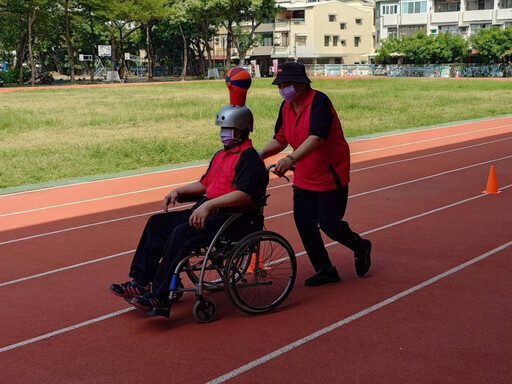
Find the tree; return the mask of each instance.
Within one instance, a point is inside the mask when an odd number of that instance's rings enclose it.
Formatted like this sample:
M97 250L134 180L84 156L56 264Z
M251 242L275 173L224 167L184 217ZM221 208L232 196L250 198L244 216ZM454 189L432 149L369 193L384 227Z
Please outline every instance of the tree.
M227 31L227 47L226 54L229 58L231 55L231 44L237 49L240 59L239 66L244 64L247 51L254 46L255 40L255 30L264 20L273 18L277 12L274 0L211 0L212 16L221 20L221 23ZM226 62L226 71L230 67L228 59ZM244 23L250 23L249 30L244 25Z
M512 49L512 26L510 26L505 29L501 29L500 27L495 27L488 29L480 29L477 34L471 37L471 43L474 50L478 51L478 55L483 63L487 64L498 63L504 61L504 53L508 50Z
M122 16L121 19L126 20L128 19L137 21L145 31L146 35L146 48L148 63L148 79L150 82L153 78L154 64L154 58L151 37L151 30L157 21L163 20L171 14L171 11L168 0L126 0L121 2L122 6L119 13Z

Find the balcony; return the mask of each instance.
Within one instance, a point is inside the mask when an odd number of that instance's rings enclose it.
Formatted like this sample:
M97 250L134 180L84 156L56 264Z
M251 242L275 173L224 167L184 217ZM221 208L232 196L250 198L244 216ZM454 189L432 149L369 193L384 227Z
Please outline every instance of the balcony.
M491 9L488 9L484 10L475 10L467 11L463 12L463 15L462 20L465 22L491 22L493 10Z
M459 12L436 12L431 14L431 22L434 23L458 23L459 17Z
M401 23L403 25L423 25L427 23L427 13L416 13L414 14L402 14L401 17L402 18Z
M390 15L383 15L382 18L382 26L396 26L398 23L398 16L397 14L394 14Z
M290 19L276 19L275 24L275 32L285 32L290 31Z

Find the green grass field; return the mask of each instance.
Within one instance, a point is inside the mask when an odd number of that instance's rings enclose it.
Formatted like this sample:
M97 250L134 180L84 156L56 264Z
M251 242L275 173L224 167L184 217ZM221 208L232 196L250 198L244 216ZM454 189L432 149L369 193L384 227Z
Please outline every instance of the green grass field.
M228 90L222 80L100 88L55 89L0 93L0 189L11 187L162 166L173 164L207 160L221 147L217 128L214 124L217 111L229 102ZM313 87L326 93L331 99L340 116L347 138L387 131L427 126L450 122L512 114L512 80L497 81L482 79L457 79L360 78L356 79L313 79ZM255 116L255 131L252 136L256 149L260 148L271 138L281 99L270 79L256 79L249 90L247 101Z

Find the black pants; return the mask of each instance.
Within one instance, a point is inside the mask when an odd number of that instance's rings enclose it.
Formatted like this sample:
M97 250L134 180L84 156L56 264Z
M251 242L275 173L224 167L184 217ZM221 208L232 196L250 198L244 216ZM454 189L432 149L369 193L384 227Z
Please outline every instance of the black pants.
M132 262L129 275L143 286L153 282L152 292L161 295L168 295L170 281L175 268L180 261L198 246L208 245L228 217L224 214L213 213L208 216L205 223L205 228L199 230L189 225L189 219L194 209L158 214L150 217L143 232Z
M294 217L297 228L308 256L316 272L332 267L332 264L322 239L320 229L329 237L347 247L355 252L364 250L365 245L360 236L351 230L347 222L342 220L345 213L348 196L348 186L339 186L337 189L325 192L319 192L307 190L296 187L293 188L294 210Z

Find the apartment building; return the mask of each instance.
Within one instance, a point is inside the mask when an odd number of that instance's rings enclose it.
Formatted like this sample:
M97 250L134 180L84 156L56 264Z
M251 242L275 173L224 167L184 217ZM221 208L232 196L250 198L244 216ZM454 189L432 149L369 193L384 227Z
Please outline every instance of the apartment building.
M275 19L264 22L255 30L261 36L260 43L247 53L247 59L254 61L259 65L262 75L267 75L269 68L276 59L280 62L297 59L305 64L351 64L368 62L368 55L374 52L375 34L373 0L276 0L276 6L280 7ZM226 32L221 29L215 39L214 50L216 57L222 58L225 52ZM237 51L232 51L232 58L237 59Z
M428 34L436 34L442 32L449 32L459 34L466 37L476 33L479 29L497 26L506 27L512 25L512 0L376 0L375 17L375 22L377 34L376 49L381 39L393 36L410 35L420 30L424 31Z

